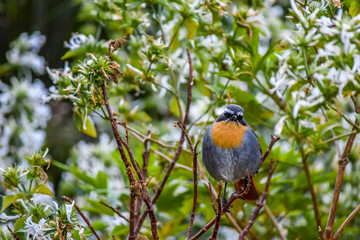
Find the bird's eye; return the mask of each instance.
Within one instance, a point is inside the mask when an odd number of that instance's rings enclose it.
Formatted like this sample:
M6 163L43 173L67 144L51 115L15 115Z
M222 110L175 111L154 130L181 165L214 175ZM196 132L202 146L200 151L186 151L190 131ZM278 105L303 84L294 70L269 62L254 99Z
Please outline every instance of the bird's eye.
M224 116L227 118L231 116L231 114L227 112L226 112L225 111Z
M238 119L240 122L243 118L243 116L239 115L238 114Z

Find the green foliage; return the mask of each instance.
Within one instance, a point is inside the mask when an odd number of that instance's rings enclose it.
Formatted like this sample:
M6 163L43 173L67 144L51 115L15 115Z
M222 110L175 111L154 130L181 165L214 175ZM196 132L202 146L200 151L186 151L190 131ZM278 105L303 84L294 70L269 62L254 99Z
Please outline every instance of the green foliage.
M339 147L341 152L350 135L360 132L354 121L360 119L349 96L358 97L360 92L359 1L346 1L338 7L338 1L292 1L287 19L283 14L289 6L274 5L268 1L178 1L152 0L146 1L100 0L81 2L78 17L83 29L89 29L73 36L65 45L69 49L62 58L71 61L64 69L47 69L55 85L51 89L51 99L70 101L73 107L75 124L78 130L98 140L92 143L82 141L75 145L66 165L54 160L53 165L65 172L56 195L63 194L73 197L90 216L93 227L105 238L125 239L129 233L129 223L100 202L109 204L128 217L131 189L126 169L113 138L105 101L109 100L120 136L129 144L134 157L141 169L145 164L143 156L146 144L150 152L146 182L151 199L157 191L175 154L181 132L173 123L184 119L188 93L189 64L185 48L189 49L192 61L194 79L187 131L193 143L200 139L226 103L240 104L244 109L244 117L259 137L263 153L267 149L271 134L281 135L281 140L275 145L268 158L278 162L266 203L282 231L290 239L318 239L316 215L311 187L315 191L322 229L324 230L329 212L337 170L338 154L335 149ZM3 198L2 210L18 214L15 223L15 232L25 239L26 228L34 223L38 224L44 219L51 230L49 236L56 237L58 222L64 235L70 232L75 239L80 239L83 228L77 220L73 211L69 212L64 204L55 211L47 212L31 199L36 193L53 197L53 193L46 184L46 175L42 167L49 163L41 152L26 159L32 167L23 172L19 166L5 168L3 175L3 188L14 191ZM183 239L189 224L193 193L192 153L185 146L158 199L154 206L160 239ZM334 230L338 229L349 214L358 205L359 181L358 142L356 138L344 180ZM193 233L199 230L214 217L206 176L215 187L217 183L206 172L199 171L197 207ZM261 212L251 231L260 238L277 238L279 233L274 230L273 220L268 212ZM242 229L251 217L255 204L237 199L230 213ZM269 168L268 159L255 177L261 193L264 189ZM355 239L360 233L355 227L359 224L358 218L353 218L343 234L344 239ZM235 225L223 217L219 235L225 239L230 238ZM147 217L138 235L151 237L150 224ZM8 72L9 66L0 67L0 72ZM21 200L32 207L29 213ZM229 183L228 196L235 189ZM103 90L108 92L108 100L104 98ZM92 234L87 228L83 235ZM139 212L144 213L144 203ZM201 141L197 150L201 153Z

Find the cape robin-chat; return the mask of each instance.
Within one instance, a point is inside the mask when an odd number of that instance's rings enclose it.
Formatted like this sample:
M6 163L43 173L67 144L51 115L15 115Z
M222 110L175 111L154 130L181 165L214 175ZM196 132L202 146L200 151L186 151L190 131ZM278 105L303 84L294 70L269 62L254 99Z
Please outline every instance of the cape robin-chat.
M253 131L243 117L244 109L236 104L231 104L226 107L224 112L219 116L206 132L203 139L202 148L202 160L209 174L216 180L225 182L223 201L224 206L227 202L225 198L226 187L228 182L234 183L237 190L246 182L251 180L251 187L247 194L240 197L245 200L256 200L258 197L258 191L252 176L257 173L262 163L261 159L262 153L258 139ZM249 170L250 180L247 176L246 170Z

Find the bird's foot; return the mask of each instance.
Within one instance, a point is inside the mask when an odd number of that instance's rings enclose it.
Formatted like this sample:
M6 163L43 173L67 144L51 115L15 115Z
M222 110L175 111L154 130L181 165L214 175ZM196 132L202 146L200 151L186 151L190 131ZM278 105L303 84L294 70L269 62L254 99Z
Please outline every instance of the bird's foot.
M222 200L222 204L223 208L227 205L228 201L224 198ZM224 208L224 212L230 212L230 211L229 207L231 207L232 209L233 205L230 205L230 206L225 209Z

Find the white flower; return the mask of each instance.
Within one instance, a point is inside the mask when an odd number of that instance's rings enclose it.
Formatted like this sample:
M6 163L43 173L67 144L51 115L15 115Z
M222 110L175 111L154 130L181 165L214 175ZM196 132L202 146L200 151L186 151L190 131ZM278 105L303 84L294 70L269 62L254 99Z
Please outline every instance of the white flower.
M274 135L276 136L280 136L283 128L284 127L284 123L287 117L288 116L284 116L282 117L281 117L279 121L276 124L274 128Z
M48 224L47 224L45 219L44 218L40 219L38 223L36 223L32 221L32 216L34 215L32 215L28 217L24 223L25 223L25 226L23 230L20 231L28 233L27 234L27 239L34 239L32 240L39 239L51 239L49 234L46 234L46 231L51 230L51 228L48 228ZM31 235L32 237L32 238L30 237Z
M70 39L69 42L65 42L64 46L67 48L71 49L69 50L74 50L81 47L82 46L86 44L95 42L95 38L91 35L87 36L83 34L80 34L74 33Z
M0 214L0 221L5 223L9 221L12 221L20 217L20 215L9 216L5 213L4 212Z
M73 201L72 204L68 205L70 204L65 204L66 212L68 221L73 224L73 222L71 220L71 215L73 207L74 207L75 201Z

